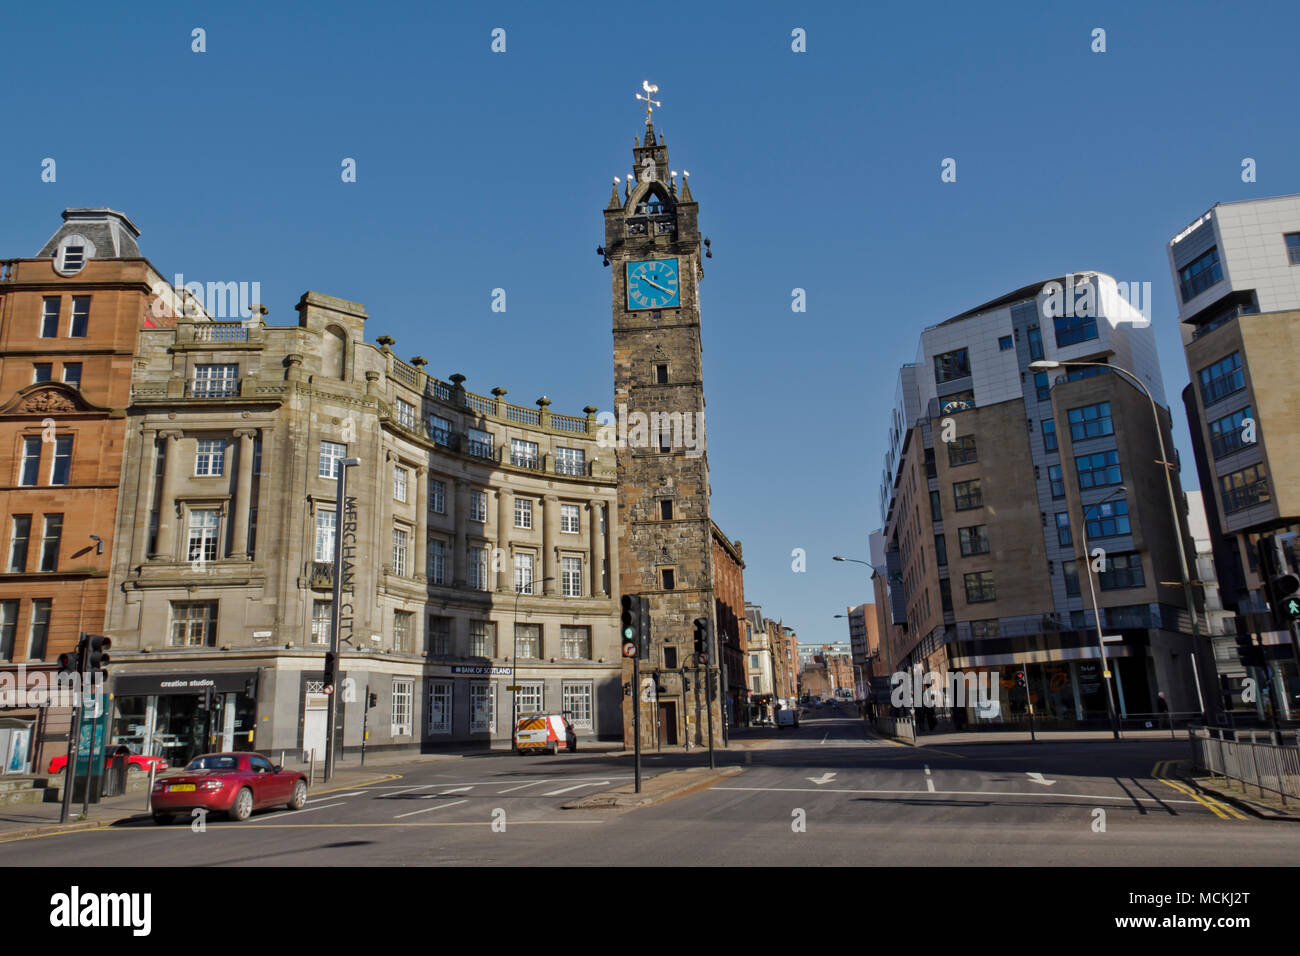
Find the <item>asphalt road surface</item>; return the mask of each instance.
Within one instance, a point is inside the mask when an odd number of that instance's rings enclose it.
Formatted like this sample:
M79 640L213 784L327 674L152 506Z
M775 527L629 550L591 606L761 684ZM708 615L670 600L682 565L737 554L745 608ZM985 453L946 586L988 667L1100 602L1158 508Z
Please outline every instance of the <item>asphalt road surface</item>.
M0 844L0 866L435 865L1152 865L1156 866L1293 865L1300 859L1300 827L1261 819L1203 798L1171 776L1170 765L1188 755L1185 741L970 744L915 749L865 736L860 721L842 709L814 711L797 729L772 730L768 740L736 741L746 747L719 754L719 765L739 764L745 771L700 792L639 810L563 810L564 802L632 780L632 758L597 752L527 757L506 754L393 766L400 779L313 797L303 811L261 811L242 824L211 816L200 830L186 819L160 827L147 817L111 828ZM645 756L644 773L707 763L704 753Z

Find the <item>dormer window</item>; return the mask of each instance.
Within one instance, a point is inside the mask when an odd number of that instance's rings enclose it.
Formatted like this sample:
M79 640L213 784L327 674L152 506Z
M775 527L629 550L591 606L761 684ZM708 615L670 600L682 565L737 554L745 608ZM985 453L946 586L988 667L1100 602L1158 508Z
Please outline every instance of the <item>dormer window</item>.
M58 273L65 276L74 275L82 270L87 260L95 255L96 249L93 243L82 235L72 234L64 237L57 248L54 259L55 268Z
M85 250L84 246L70 246L63 248L63 257L61 265L61 269L66 272L77 272L84 266L85 256Z

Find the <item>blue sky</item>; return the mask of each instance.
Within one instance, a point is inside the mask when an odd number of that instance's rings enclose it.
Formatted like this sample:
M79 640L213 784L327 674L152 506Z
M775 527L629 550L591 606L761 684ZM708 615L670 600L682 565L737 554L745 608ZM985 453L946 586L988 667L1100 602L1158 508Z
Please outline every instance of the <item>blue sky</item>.
M274 324L293 323L296 299L309 288L366 304L369 339L392 334L399 356L425 355L439 378L458 372L481 394L500 384L521 405L547 394L562 413L612 405L610 277L595 254L612 176L627 174L643 115L633 96L646 77L660 86L656 128L666 135L673 166L687 169L714 252L701 290L713 517L745 546L747 597L812 641L847 639L836 613L871 596L863 568L830 562L835 553L866 557L898 364L912 359L920 329L1038 279L1089 268L1154 286L1154 323L1184 462L1192 462L1179 393L1187 381L1163 243L1214 202L1300 192L1294 44L1300 21L1295 4L1126 3L882 4L357 4L324 1L306 5L246 3L22 6L6 11L0 54L6 101L0 257L34 255L68 206L112 205L137 221L143 251L163 273L200 281L259 281ZM940 183L942 158L957 159L957 183ZM340 182L342 158L357 160L357 183ZM806 289L808 312L791 313L791 289ZM1258 182L1241 182L1242 158L1257 160ZM40 182L43 158L57 160L57 183ZM1107 52L1090 52L1093 28L1106 29ZM492 289L507 290L507 312L490 311ZM491 53L491 30L506 29L506 53ZM207 53L191 52L193 28L206 29ZM806 30L807 53L791 52L792 29ZM791 571L792 549L806 549L807 572Z

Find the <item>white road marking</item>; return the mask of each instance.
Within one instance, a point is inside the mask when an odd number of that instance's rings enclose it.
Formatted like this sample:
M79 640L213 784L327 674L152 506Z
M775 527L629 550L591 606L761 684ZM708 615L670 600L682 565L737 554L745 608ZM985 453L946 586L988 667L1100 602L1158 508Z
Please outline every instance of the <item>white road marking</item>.
M1052 785L1057 781L1044 779L1043 774L1036 772L1026 772L1032 783L1033 782L1039 784L1048 786Z
M392 819L399 819L409 816L442 809L461 804L468 803L468 800L462 799L462 800L441 804L427 808L402 814L397 815Z
M559 795L588 786L608 785L611 781L605 780L597 783L583 783L549 792L542 795L547 797Z
M473 787L472 786L463 786L457 787L443 791L444 794L463 792L469 791Z
M924 773L925 773L928 792L932 793L936 792L929 765L924 765Z
M329 794L327 798L335 799L355 796L363 794L367 791L354 791L356 792L351 792L339 794ZM308 802L314 802L313 800Z
M529 787L535 786L543 783L556 782L554 779L544 779L508 788L505 790L498 791L499 794L504 794Z
M293 811L289 811L282 814L276 814L277 818L290 815L301 813L311 812L315 810L324 809L332 807L343 806L343 803L334 803Z
M1156 804L1184 804L1199 806L1198 801L1157 798L1087 794L1072 794L1060 792L994 792L972 791L945 791L943 796L1004 797L1030 797L1038 799L1045 797L1149 803ZM914 790L821 789L803 788L725 787L715 786L703 792L708 793L720 791L769 792L837 793L915 796L920 795L922 791Z
M826 743L829 737L829 730L823 739L820 743L822 744Z
M835 772L825 772L822 776L818 778L811 777L805 778L812 782L819 785L823 785L832 781L837 775Z
M387 794L382 795L380 798L387 798L414 791L431 787L438 786L437 784L428 784L426 785L418 786L397 790Z

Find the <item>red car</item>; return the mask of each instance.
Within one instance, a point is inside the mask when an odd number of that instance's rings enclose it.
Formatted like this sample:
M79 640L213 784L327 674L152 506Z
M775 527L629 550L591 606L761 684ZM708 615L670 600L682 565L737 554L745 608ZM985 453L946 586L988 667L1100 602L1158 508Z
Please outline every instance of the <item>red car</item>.
M105 770L111 769L114 758L120 754L128 757L128 771L142 771L147 773L152 765L159 772L168 770L170 766L166 760L159 756L148 756L135 754L125 747L120 747L116 750L105 754ZM66 753L52 758L49 764L47 772L52 775L63 773L67 760Z
M229 818L238 821L246 820L255 809L282 805L298 811L307 803L307 782L302 772L283 770L258 753L236 752L209 754L195 757L184 769L155 781L151 797L153 820L159 824L168 824L176 813L188 813L196 808L226 813Z

